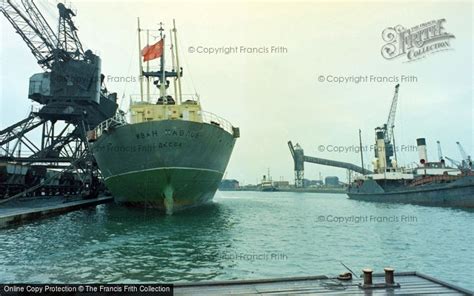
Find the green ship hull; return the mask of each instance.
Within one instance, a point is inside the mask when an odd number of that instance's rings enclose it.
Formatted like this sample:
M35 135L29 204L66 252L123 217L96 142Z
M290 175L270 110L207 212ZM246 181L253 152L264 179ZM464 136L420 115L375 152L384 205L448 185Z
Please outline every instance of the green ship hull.
M124 125L109 129L101 135L93 145L92 150L107 186L117 202L133 205L157 208L168 213L203 204L211 201L221 181L231 155L236 140L234 136L220 127L212 124L181 120L160 120Z

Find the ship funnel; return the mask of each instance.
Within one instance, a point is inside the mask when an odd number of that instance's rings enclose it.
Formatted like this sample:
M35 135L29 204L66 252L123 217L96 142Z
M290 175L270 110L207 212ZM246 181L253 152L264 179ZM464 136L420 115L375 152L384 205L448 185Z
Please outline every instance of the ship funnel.
M377 159L377 166L375 170L376 172L380 173L385 171L388 166L387 159L386 148L384 136L385 136L384 132L380 130L376 130L376 146L375 155Z
M427 161L428 163L427 155L426 142L425 138L419 138L415 141L417 141L417 146L419 157L420 162L423 166Z

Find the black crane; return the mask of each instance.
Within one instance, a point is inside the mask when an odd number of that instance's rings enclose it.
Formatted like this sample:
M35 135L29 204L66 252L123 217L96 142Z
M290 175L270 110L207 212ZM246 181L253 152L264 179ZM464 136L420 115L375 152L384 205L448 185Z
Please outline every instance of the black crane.
M0 10L26 44L44 72L34 74L30 76L28 98L40 104L40 109L31 111L28 117L0 131L0 174L8 174L7 166L26 166L28 171L36 167L57 168L67 168L74 166L78 176L84 179L97 171L88 143L87 136L98 124L114 116L117 110L116 93L109 93L103 85L103 76L101 72L101 58L89 50L84 50L77 33L78 29L72 20L76 13L60 2L57 6L59 13L57 31L55 33L32 0L23 0L19 3L12 0L3 0L1 4ZM26 184L20 184L22 179L6 175L0 178L0 198L27 188ZM39 143L32 140L31 135L34 130L41 130L41 139Z

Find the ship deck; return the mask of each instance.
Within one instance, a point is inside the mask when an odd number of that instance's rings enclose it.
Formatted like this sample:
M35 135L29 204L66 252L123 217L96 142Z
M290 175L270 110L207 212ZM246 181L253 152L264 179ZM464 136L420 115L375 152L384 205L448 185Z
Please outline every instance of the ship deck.
M423 274L415 272L401 272L395 274L395 283L401 284L399 288L371 288L363 289L358 286L363 281L360 279L354 279L347 281L341 281L335 278L324 276L314 276L257 280L206 282L175 284L174 289L175 295L283 295L300 295L304 294L309 295L472 295L473 292L444 282ZM384 274L373 274L373 284L384 283Z

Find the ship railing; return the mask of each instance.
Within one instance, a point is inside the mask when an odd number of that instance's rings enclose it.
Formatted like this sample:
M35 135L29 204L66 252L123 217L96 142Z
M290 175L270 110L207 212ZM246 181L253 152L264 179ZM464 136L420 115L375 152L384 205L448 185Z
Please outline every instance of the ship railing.
M99 137L105 132L112 128L114 128L120 126L126 125L128 124L125 117L125 112L118 110L114 116L100 123L93 131L93 135L91 135L91 138L97 138Z
M223 118L218 116L215 114L210 112L204 111L200 111L199 113L201 116L203 122L205 123L214 125L219 127L228 132L232 135L235 136L235 129L230 122Z
M142 103L140 102L146 103L148 102L147 98L147 94L143 94L143 96L140 94L132 94L131 96L130 94L130 99L131 103L135 104ZM199 95L195 94L182 94L182 102L191 101L199 102ZM156 103L160 96L158 92L158 94L154 93L155 94L150 94L150 103ZM175 101L177 101L173 92L168 93Z
M205 111L198 111L203 123L211 124L219 127L228 132L235 137L240 137L238 128L233 127L230 122L220 117L213 113ZM140 102L146 103L147 102L146 98L146 94L143 95L143 102L141 94L131 94L130 99L132 104L140 104ZM191 101L195 102L199 102L199 94L182 94L182 102ZM155 102L159 95L155 94L151 95L151 102Z

